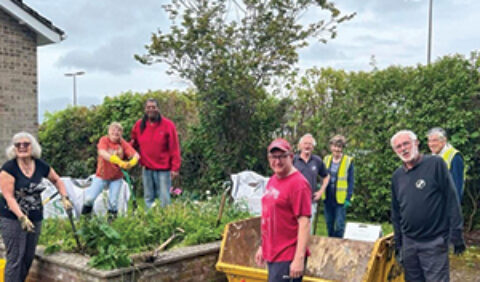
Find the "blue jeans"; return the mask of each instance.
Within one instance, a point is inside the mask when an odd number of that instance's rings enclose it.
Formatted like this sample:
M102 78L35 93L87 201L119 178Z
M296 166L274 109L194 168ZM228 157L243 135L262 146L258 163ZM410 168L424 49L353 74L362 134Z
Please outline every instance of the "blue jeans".
M171 180L170 171L151 170L143 167L143 177L144 197L147 208L150 208L154 202L156 198L159 198L161 202L161 206L164 207L170 203L170 194Z
M311 212L310 223L310 234L313 235L314 231L313 226L314 228L314 223L317 211L318 203L319 202L315 202L312 198Z
M95 176L90 187L86 190L85 195L85 201L84 205L93 207L95 201L98 196L103 190L105 186L109 186L108 206L109 204L108 210L114 212L118 211L118 201L119 193L122 183L122 179L110 180L104 180L96 176Z
M334 237L343 238L345 227L346 210L344 205L340 205L336 204L334 205L324 204L324 213L326 221L327 229L329 237Z

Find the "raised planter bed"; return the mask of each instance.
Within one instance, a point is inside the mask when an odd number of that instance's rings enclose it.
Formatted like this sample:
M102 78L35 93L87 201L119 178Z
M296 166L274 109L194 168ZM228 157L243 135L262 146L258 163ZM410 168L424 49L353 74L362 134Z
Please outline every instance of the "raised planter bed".
M55 281L63 282L68 281L85 281L94 282L107 281L111 282L116 281L219 281L226 281L225 274L215 271L215 263L217 262L220 245L220 241L211 243L193 246L177 248L172 250L159 253L158 257L151 263L141 262L129 267L112 270L101 270L95 269L87 265L89 258L78 254L61 252L49 255L44 255L44 246L38 246L34 262L31 268L27 281L40 281L44 282ZM5 249L2 241L0 244L0 256L5 258Z

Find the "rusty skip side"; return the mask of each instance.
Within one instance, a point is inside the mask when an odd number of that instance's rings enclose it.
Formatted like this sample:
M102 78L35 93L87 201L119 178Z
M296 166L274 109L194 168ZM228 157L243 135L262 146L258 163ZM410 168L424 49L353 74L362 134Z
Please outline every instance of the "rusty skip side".
M381 281L403 281L403 270L395 261L393 247L393 235L389 235L374 242L367 242L325 237L312 236L309 243L311 254L307 261L306 271L303 281L364 281L368 282ZM226 273L230 282L244 281L248 282L267 281L267 268L259 268L255 263L255 254L261 242L260 225L260 217L250 219L234 222L226 226L223 239L218 262L216 266L218 270Z
M326 237L312 236L310 242L309 247L312 254L308 259L306 276L319 277L336 281L361 281L367 269L368 264L374 245L374 243L333 238Z

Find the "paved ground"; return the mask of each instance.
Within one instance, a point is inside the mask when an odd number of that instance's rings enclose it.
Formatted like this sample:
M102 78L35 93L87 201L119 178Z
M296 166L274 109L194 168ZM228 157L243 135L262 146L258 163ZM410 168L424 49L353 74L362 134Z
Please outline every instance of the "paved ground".
M469 281L476 282L480 282L480 230L476 230L465 234L465 238L467 243L468 248L464 255L458 257L454 255L450 255L451 280L452 282Z

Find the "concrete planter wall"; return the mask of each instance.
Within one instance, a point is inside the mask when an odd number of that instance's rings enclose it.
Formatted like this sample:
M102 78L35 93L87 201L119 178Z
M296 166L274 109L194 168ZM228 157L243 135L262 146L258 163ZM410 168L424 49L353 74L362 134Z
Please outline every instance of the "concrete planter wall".
M49 255L44 255L44 247L40 246L37 248L36 257L27 279L28 282L37 281L45 282L52 281L78 281L101 282L106 281L110 282L125 281L217 281L226 281L225 274L215 271L215 263L217 262L220 246L220 242L212 243L188 247L178 248L173 250L160 253L157 259L151 263L137 263L133 266L125 268L108 271L93 269L87 265L89 258L78 254L62 253L57 253ZM5 258L5 250L2 242L0 245L0 256Z

